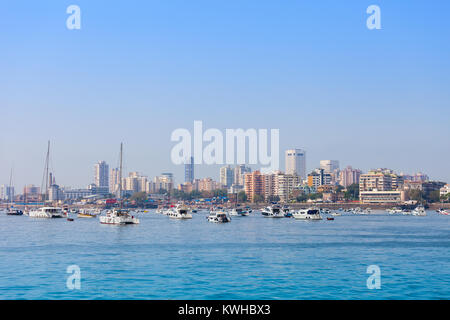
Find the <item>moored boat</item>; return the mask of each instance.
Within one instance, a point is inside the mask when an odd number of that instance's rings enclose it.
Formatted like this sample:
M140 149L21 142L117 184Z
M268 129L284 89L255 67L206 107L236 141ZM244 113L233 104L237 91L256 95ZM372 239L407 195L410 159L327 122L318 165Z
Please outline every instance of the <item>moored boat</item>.
M226 212L222 211L213 211L207 218L207 219L209 222L218 223L224 223L231 222L231 218L228 216Z
M293 217L296 219L301 220L322 220L322 217L320 213L320 209L316 208L310 208L308 209L301 209L293 213Z
M29 211L29 217L36 218L62 218L65 216L64 215L61 208L53 207L44 207L34 210Z
M116 225L135 224L139 224L140 220L129 214L129 211L125 209L121 209L115 208L107 211L105 215L101 216L100 216L99 220L101 224L112 224Z

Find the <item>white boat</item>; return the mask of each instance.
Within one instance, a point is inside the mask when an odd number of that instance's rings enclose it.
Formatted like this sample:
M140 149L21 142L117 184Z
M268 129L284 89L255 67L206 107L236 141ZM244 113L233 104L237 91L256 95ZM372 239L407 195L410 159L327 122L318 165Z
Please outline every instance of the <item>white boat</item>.
M343 214L336 212L331 213L332 216L340 216Z
M320 209L316 208L309 208L307 209L301 209L293 213L293 217L296 219L303 220L322 220L322 217L320 213Z
M133 224L138 224L140 223L139 219L134 217L130 215L128 210L116 208L112 210L108 210L104 216L100 216L99 220L101 224L112 224L116 225Z
M417 207L412 211L412 215L417 216L425 216L427 215L426 212L425 208L423 206L419 206Z
M263 216L271 218L283 218L285 217L285 213L281 210L280 206L276 205L271 205L273 206L269 206L262 209L261 212Z
M450 215L450 210L441 208L442 209L438 209L436 212L443 215Z
M226 212L222 211L214 211L216 212L212 212L207 218L207 219L209 222L218 223L224 223L231 222L231 218L228 216Z
M177 219L192 219L192 214L190 214L188 208L185 207L181 205L178 205L174 208L168 209L166 214L170 217L168 218Z
M38 218L62 218L65 216L64 215L61 208L53 207L43 207L36 210L32 210L28 213L29 217Z
M389 214L393 214L402 213L402 210L398 208L394 208L390 209L387 209L387 211Z
M230 216L248 216L249 214L249 212L248 211L241 208L234 208L228 212Z

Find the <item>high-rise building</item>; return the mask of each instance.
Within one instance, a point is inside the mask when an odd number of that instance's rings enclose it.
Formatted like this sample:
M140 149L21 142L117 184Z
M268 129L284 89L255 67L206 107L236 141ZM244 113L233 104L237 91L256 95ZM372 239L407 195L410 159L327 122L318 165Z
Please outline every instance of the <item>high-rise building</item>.
M119 189L120 179L120 173L118 168L113 168L112 170L111 168L109 179L109 191L111 194L115 194L117 193Z
M220 168L220 183L227 188L232 187L230 186L234 184L234 171L229 165Z
M244 189L248 199L248 201L253 202L255 202L255 199L257 195L264 197L264 178L260 171L253 171L255 172L245 174L245 176L244 181L245 179Z
M244 184L244 175L247 173L251 173L252 171L252 169L251 168L244 165L239 165L234 168L234 184L237 185L243 186Z
M9 201L13 201L15 194L15 192L14 187L5 185L1 185L3 186L0 186L0 200Z
M361 171L357 169L353 169L351 166L347 166L346 168L339 172L339 184L344 187L346 188L351 185L354 184L358 184L360 179Z
M317 189L320 186L327 185L331 185L332 183L332 176L330 173L326 173L323 169L317 169L312 172L312 173L308 175L307 183L309 187L313 187Z
M337 160L321 160L320 163L320 168L324 170L324 172L329 173L333 173L334 171L339 169L339 161Z
M186 161L185 166L185 182L189 182L192 183L195 178L194 171L194 159L195 158L191 157Z
M104 161L99 161L94 167L94 183L97 187L101 187L108 188L109 184L109 168L108 164Z
M303 179L307 178L306 177L306 151L299 149L290 149L285 151L285 168L286 174L295 174L299 176Z

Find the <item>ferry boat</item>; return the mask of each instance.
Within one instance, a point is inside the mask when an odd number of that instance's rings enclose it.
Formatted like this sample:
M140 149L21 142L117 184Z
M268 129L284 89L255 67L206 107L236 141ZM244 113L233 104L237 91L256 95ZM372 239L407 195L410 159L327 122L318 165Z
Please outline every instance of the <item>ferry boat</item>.
M36 218L63 218L64 216L63 212L62 212L61 208L53 207L43 207L36 210L31 210L29 213L29 217Z
M322 218L320 214L320 209L316 208L310 208L308 209L301 209L293 213L293 217L296 219L303 220L322 220Z
M269 206L262 209L261 212L263 216L271 218L283 218L285 217L284 213L278 205L271 205L273 206Z
M100 216L99 220L101 224L112 224L117 225L134 224L138 224L140 223L139 219L134 217L135 216L130 215L128 210L115 208L112 210L108 210L104 216Z
M215 212L211 212L207 219L209 222L218 223L224 223L231 222L231 218L228 216L226 212L222 211L213 211Z
M192 214L190 214L188 208L184 207L185 206L178 205L177 207L169 209L166 214L170 217L168 218L177 219L192 219Z

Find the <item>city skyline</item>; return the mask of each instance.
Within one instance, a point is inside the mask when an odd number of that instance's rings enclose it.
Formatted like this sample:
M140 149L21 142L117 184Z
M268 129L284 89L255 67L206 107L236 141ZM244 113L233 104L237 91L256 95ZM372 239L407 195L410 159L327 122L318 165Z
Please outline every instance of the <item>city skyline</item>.
M0 97L1 114L4 121L0 138L0 184L8 184L10 168L14 167L14 185L41 184L47 139L52 141L52 169L59 184L81 186L92 181L92 164L103 159L112 167L116 166L120 141L125 143L125 171L137 170L153 177L165 171L173 172L179 183L183 176L183 167L170 163L171 132L178 128L192 129L193 120L202 120L208 128L275 128L280 130L280 151L296 147L307 150L309 172L323 159L338 159L342 166L351 165L364 171L380 167L387 167L406 172L426 172L432 179L450 181L450 173L447 162L450 152L445 143L445 137L449 136L450 68L448 61L448 21L446 14L450 8L449 2L439 1L437 10L423 1L409 4L380 1L384 25L381 30L368 30L366 26L366 5L351 0L345 6L328 0L325 7L307 3L279 4L261 1L257 3L210 3L203 1L193 4L177 2L177 9L166 3L141 3L139 9L121 2L107 8L101 3L78 1L83 13L82 29L74 31L66 28L66 6L47 1L32 3L17 1L2 7L0 35L6 50L0 51L0 84L4 90ZM218 166L198 166L195 175L217 177Z

